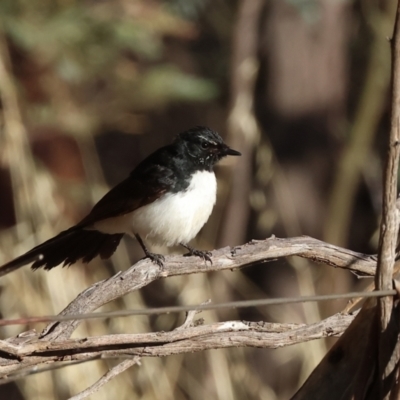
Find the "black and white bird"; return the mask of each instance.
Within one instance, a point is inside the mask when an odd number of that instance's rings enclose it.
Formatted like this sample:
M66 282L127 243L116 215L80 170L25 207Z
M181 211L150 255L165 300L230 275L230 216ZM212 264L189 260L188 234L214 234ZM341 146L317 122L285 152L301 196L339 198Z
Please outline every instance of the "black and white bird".
M188 245L207 221L215 204L217 183L213 168L216 163L225 156L239 156L239 152L228 147L218 133L206 127L199 126L179 134L171 144L157 150L141 162L131 173L129 177L112 189L96 204L88 215L76 225L32 249L19 257L0 267L0 277L33 261L32 269L42 268L49 270L62 263L64 266L73 264L80 260L86 264L98 255L103 259L108 259L114 252L125 234L136 237L147 257L159 265L163 265L164 257L159 254L151 253L144 244L144 240L154 244L170 246L180 244L189 250L190 254L198 256L206 260L211 261L209 252L197 250Z

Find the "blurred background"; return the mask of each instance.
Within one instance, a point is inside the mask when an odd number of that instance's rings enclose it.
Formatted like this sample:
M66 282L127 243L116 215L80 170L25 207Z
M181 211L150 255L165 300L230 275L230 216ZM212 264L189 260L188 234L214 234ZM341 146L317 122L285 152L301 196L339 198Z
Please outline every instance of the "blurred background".
M109 188L125 178L138 162L155 149L170 142L176 133L197 125L206 125L220 132L230 146L242 152L243 156L223 163L216 169L219 180L218 201L210 220L196 240L197 247L206 249L239 245L251 239L262 239L274 234L280 237L307 235L364 253L376 253L381 202L381 174L389 125L390 44L387 38L392 34L396 2L392 0L168 0L0 0L0 265L80 220ZM141 367L133 367L104 386L93 399L286 399L296 391L333 343L331 339L280 349L228 349L157 359L143 359ZM210 298L213 302L247 299L347 292L364 288L369 282L356 280L350 273L292 258L232 272L202 274L164 279L102 308L108 310L200 303ZM126 241L108 263L95 260L86 266L32 272L28 267L0 279L0 316L7 318L58 313L86 287L128 267L144 255L134 241ZM110 361L97 361L31 376L0 388L0 399L66 399L91 385L114 364ZM337 302L201 313L206 322L238 319L312 323L343 309L345 302ZM175 329L184 320L183 314L93 321L82 324L73 337ZM34 328L40 331L45 325L1 327L1 339Z

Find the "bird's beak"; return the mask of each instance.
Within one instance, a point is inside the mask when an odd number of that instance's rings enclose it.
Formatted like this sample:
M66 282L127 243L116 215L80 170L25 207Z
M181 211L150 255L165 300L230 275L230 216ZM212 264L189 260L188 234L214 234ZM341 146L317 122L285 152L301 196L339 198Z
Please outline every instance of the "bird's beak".
M237 151L232 149L227 146L226 151L225 149L225 153L226 155L235 156L240 156L241 154L241 153Z

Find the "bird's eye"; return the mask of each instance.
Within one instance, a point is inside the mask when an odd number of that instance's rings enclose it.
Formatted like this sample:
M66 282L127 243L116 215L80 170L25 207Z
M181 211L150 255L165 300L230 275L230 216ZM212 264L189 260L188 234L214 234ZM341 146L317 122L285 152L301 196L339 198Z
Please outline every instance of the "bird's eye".
M202 146L203 149L207 149L209 147L209 143L205 142L203 142L201 146Z

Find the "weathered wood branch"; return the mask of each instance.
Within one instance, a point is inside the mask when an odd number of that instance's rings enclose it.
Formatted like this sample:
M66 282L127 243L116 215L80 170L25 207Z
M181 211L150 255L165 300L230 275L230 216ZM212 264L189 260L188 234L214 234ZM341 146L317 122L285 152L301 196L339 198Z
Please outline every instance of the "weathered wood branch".
M99 390L102 386L108 382L117 375L123 372L127 369L136 364L140 365L140 357L134 357L134 358L122 361L122 362L110 370L91 386L80 393L70 398L69 400L81 400L91 395Z
M339 400L387 400L400 398L399 378L400 374L400 326L399 322L400 310L399 295L395 297L383 297L377 300L368 300L357 317L338 341L329 351L304 384L291 400ZM399 211L396 205L399 160L400 156L400 0L398 3L392 45L392 114L384 181L383 204L378 261L375 283L376 289L381 290L393 287L393 275L399 276L399 268L394 267L396 243L398 239L399 219ZM395 288L400 294L400 284L395 280Z
M338 317L321 322L322 325L299 326L291 324L280 324L232 322L180 329L167 333L152 333L141 335L114 335L98 338L68 339L82 320L55 322L48 325L40 335L32 331L21 334L17 337L0 341L0 376L45 363L53 363L57 361L87 360L99 355L105 356L140 355L159 356L212 348L242 346L279 347L340 333L352 318L344 316L344 320ZM266 262L289 256L299 256L340 268L345 268L360 276L373 276L375 269L376 261L375 257L340 248L309 237L299 237L284 239L273 237L265 240L252 242L232 249L228 247L213 251L212 266L195 257L168 256L163 270L147 259L140 261L124 272L120 272L108 279L94 284L79 295L62 311L61 315L84 314L93 311L107 303L144 286L160 278L177 275L224 270L228 269L232 270Z
M237 269L274 260L289 256L298 256L306 258L335 267L348 269L360 276L374 276L376 261L374 256L367 255L331 245L313 238L307 236L284 239L273 237L260 241L253 241L248 244L232 249L228 247L213 251L212 265L206 264L196 257L168 256L163 270L147 259L140 261L127 270L115 275L109 279L95 284L83 292L61 312L61 315L88 313L107 303L149 284L155 280L164 277L195 273ZM62 340L69 337L81 321L66 321L49 324L41 335L48 340Z
M399 229L399 213L396 203L397 196L398 172L400 153L400 20L400 1L398 1L393 35L391 43L392 63L392 82L391 125L386 163L384 174L383 203L382 218L380 230L380 244L378 254L377 270L375 280L376 290L382 290L392 287L392 281L396 247ZM397 375L398 369L399 355L389 362L388 359L393 357L393 348L388 346L388 336L390 320L393 316L393 297L384 297L378 300L379 320L378 374L380 378L379 398L390 400L392 395L400 396L399 387L394 387L389 390L384 389L384 383L393 372Z
M0 379L27 367L42 364L49 364L61 361L69 362L75 360L91 360L98 355L103 358L112 357L132 357L136 356L145 357L158 357L220 348L239 347L277 348L331 336L337 336L343 333L354 318L354 315L338 313L322 321L311 325L299 324L287 324L260 322L232 321L176 329L170 332L161 332L138 334L118 334L65 340L56 342L43 340L23 342L18 345L11 344L6 341L0 341L0 352L4 357L0 364Z

